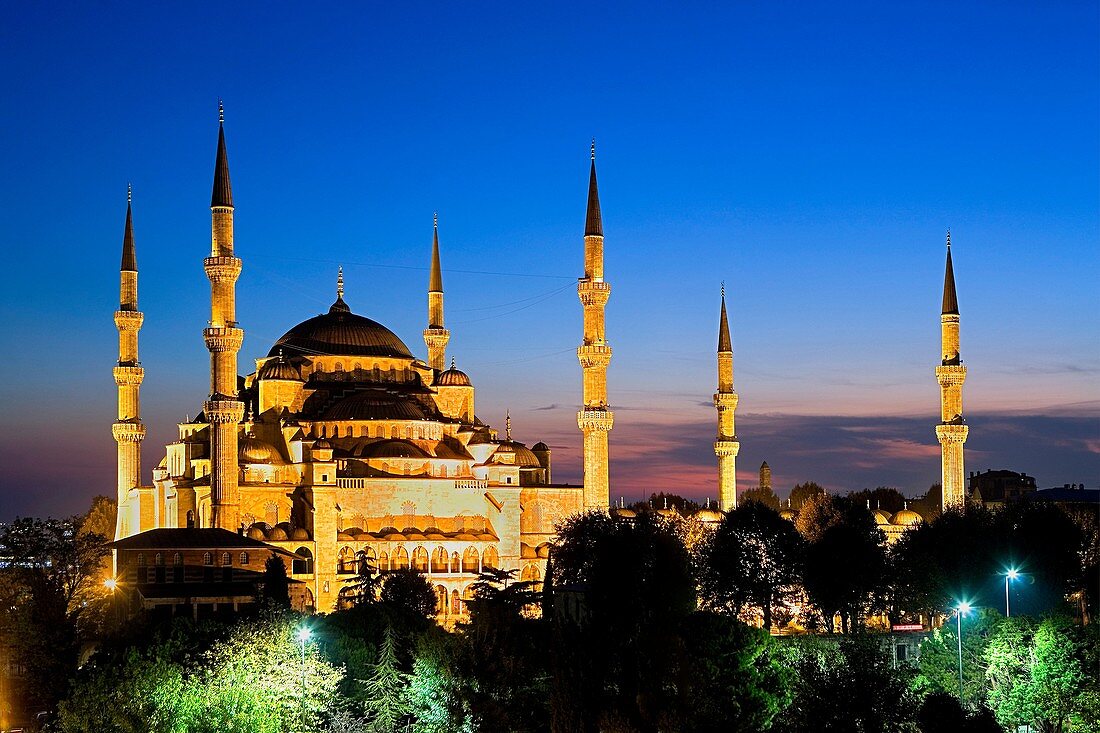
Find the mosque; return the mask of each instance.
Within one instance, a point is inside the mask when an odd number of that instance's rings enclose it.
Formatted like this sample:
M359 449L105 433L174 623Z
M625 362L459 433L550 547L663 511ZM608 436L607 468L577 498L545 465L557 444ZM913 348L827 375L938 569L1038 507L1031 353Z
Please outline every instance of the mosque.
M152 473L152 484L143 484L139 452L146 432L141 419L139 392L145 374L137 352L143 314L138 308L138 274L131 205L128 199L122 251L119 307L114 317L119 336L119 358L114 374L118 395L118 417L113 426L118 458L116 558L121 573L139 583L158 584L172 578L227 582L261 569L271 551L293 558L290 575L305 608L327 611L342 605L345 584L364 558L383 571L412 567L424 573L435 589L441 616L462 615L468 588L484 568L515 570L523 580L541 581L558 521L579 511L609 508L608 439L615 418L608 402L606 371L613 353L605 334L605 309L611 290L604 271L604 240L593 143L583 241L584 270L577 287L583 315L582 341L577 351L582 373L582 402L577 418L583 446L583 486L553 484L550 448L542 441L529 446L513 438L508 420L503 434L477 418L474 382L448 357L438 220L433 231L423 360L387 327L353 311L339 272L334 300L328 311L287 329L248 375L239 377L238 356L245 332L236 318L236 282L245 264L234 252L234 212L224 122L220 114L211 205L212 245L202 264L211 286L211 316L202 336L210 355L210 392L198 416L178 424L178 435ZM937 370L944 392L944 422L937 430L944 447L944 502L962 493L961 384L966 371L958 360L958 314L950 310L945 284L943 366ZM714 446L719 468L719 510L736 507L736 459L739 449L733 422L738 400L733 381L733 355L723 291L718 342L717 435ZM723 515L707 508L700 520L718 522ZM185 558L203 566L197 573L183 567ZM953 304L954 286L949 253L947 271Z

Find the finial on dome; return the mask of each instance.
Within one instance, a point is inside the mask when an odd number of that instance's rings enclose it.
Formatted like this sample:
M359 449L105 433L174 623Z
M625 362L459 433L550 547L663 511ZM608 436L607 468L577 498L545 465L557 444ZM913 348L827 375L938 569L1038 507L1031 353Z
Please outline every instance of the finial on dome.
M450 369L451 368L452 370L456 369L456 361L454 356L452 356Z
M506 440L511 441L511 426L510 411L506 410Z

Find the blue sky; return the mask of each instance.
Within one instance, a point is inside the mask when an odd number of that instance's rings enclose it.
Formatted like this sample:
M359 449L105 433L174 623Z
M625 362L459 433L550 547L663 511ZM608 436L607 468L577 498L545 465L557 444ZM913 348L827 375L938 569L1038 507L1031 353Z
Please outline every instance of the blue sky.
M883 484L918 493L938 479L936 363L944 230L951 227L967 364L968 468L1024 469L1045 485L1100 480L1100 301L1095 284L1100 263L1100 101L1096 3L776 4L360 4L353 6L42 4L8 5L0 23L0 130L7 142L0 178L8 275L0 292L9 378L0 389L0 515L77 512L96 493L113 493L114 311L126 184L132 181L141 288L146 474L185 413L195 414L207 388L208 357L201 340L209 299L201 262L209 245L209 203L218 98L224 98L240 257L239 316L246 333L241 371L289 327L328 308L341 262L352 309L385 323L421 355L432 212L439 211L451 352L476 383L481 419L499 425L510 408L518 438L552 444L558 480L577 480L580 311L572 285L580 274L589 139L597 138L611 301L612 492L629 496L665 488L700 497L715 492L712 407L718 285L727 285L736 358L742 485L767 458L781 492L809 478L838 490Z

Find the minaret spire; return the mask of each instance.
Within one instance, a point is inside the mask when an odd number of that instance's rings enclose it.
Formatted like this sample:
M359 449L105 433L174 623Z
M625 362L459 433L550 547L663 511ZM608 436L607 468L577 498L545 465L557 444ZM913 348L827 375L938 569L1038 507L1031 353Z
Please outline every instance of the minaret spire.
M224 130L224 108L219 100L219 130L211 202L212 223L211 256L205 259L204 268L211 285L211 315L208 328L204 329L204 337L211 359L211 394L204 406L204 412L210 424L210 485L213 526L233 531L239 528L240 500L238 478L238 431L244 412L244 403L238 399L237 354L243 341L244 333L237 325L235 310L235 285L242 268L242 261L234 255L234 214Z
M428 326L424 333L424 338L428 351L428 364L438 372L445 370L445 353L450 334L444 325L443 289L440 258L438 224L438 214L433 215L433 239L428 290Z
M132 215L132 192L128 185L120 274L120 305L113 318L119 333L119 355L114 374L118 395L117 419L111 429L117 445L117 515L115 537L120 539L140 531L140 497L130 493L140 488L140 453L146 430L140 418L140 387L144 377L138 354L138 333L143 323L143 313L138 310L138 282Z
M733 356L725 299L725 287L723 282L721 290L721 304L717 354L718 374L718 387L714 397L714 402L717 413L718 433L714 443L714 451L718 458L719 478L719 504L721 510L729 512L737 507L736 481L736 457L739 451L739 444L736 439L735 426L735 413L738 401L738 395L734 389Z
M604 241L595 167L595 141L592 140L590 174L584 241L584 276L578 283L578 293L583 309L583 341L577 351L583 378L583 405L578 414L578 424L583 434L584 496L583 501L585 509L606 509L609 505L609 469L608 434L613 426L613 414L608 403L606 371L612 357L612 350L605 338L605 307L610 295L610 285L604 279Z
M941 422L936 428L937 437L941 445L941 477L942 509L965 507L964 443L967 439L969 429L963 418L962 388L965 381L967 371L960 357L960 320L952 262L950 232L948 232L946 242L947 249L943 297L941 312L941 364L935 368L941 391Z

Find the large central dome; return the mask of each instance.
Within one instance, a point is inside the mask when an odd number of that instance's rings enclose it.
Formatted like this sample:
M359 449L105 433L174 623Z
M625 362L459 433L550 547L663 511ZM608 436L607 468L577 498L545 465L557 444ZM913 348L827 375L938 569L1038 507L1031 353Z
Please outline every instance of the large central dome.
M287 355L318 356L363 356L405 358L413 358L409 349L393 332L375 321L352 313L340 296L326 314L320 315L298 324L283 335L273 346L268 355L272 358L282 352Z

